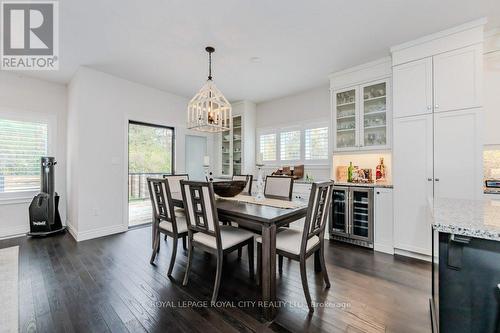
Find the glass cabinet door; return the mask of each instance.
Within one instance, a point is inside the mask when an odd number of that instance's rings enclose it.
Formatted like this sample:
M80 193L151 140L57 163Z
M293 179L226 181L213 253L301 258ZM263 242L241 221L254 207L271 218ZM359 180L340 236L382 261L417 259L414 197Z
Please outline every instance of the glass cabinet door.
M357 135L356 126L356 89L349 90L343 91L336 93L336 148L346 150L349 148L355 148L357 144L356 139Z
M332 221L332 232L344 234L348 234L348 189L333 189L333 198L331 217Z
M363 101L362 106L363 124L362 147L387 146L387 81L384 81L373 84L363 86L362 91L363 94L362 99Z
M371 197L370 199L371 192L367 190L361 190L351 189L352 206L351 231L352 237L360 239L369 240L372 238L372 234L373 208L370 202L372 202Z
M228 130L227 131L223 131L221 134L221 146L222 150L221 157L221 175L224 176L230 176L231 174L232 156L231 151L232 147L231 142L231 132L232 131Z
M234 116L233 119L233 150L232 154L233 160L233 175L241 175L242 150L242 116Z

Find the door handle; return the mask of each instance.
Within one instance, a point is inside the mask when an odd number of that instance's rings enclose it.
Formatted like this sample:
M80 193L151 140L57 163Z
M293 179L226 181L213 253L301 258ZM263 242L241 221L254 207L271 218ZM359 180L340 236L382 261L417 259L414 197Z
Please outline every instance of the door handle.
M435 181L438 182L441 180L439 178L435 178Z
M430 178L427 178L427 181L432 181L434 179Z

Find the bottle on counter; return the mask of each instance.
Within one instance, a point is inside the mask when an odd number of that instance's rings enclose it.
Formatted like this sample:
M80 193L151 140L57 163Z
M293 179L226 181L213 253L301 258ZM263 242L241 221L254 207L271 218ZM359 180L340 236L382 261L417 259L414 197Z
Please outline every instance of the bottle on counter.
M353 165L351 161L348 168L347 180L348 182L352 182L353 180Z
M376 181L384 181L386 177L386 172L385 168L384 161L383 157L380 158L380 163L376 168Z

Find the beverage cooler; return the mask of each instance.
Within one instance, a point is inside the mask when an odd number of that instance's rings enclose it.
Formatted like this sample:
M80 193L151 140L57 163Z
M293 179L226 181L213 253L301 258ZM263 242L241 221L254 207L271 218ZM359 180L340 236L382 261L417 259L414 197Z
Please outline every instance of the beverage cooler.
M332 211L330 215L330 239L342 241L366 247L373 248L373 188L363 187L335 186L333 193Z

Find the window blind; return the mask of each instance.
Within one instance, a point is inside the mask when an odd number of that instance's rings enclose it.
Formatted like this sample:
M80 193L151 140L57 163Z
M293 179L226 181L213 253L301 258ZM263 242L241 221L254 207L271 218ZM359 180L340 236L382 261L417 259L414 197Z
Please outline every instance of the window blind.
M40 158L47 155L48 151L48 125L45 123L20 121L0 119L0 192L8 192L35 191L40 189Z
M301 131L296 131L280 132L280 159L284 161L298 160L300 159L301 137Z
M272 161L276 160L276 134L272 133L274 134L270 134L260 135L260 140L259 144L260 152L263 156L263 161Z
M321 128L313 128L305 130L305 160L315 160L328 159L328 127L323 127Z

